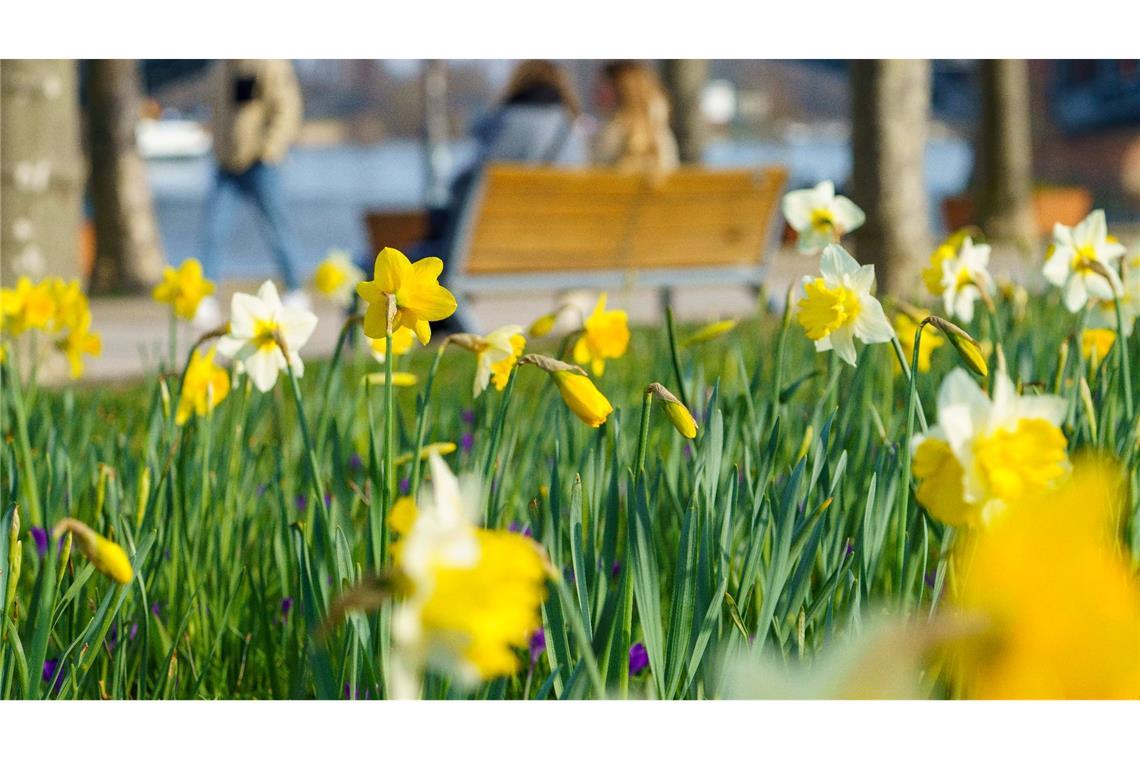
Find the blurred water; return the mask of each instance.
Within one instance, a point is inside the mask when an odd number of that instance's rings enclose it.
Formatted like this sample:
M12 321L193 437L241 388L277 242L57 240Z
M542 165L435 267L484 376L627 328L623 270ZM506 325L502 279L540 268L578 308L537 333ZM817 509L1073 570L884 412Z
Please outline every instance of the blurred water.
M303 251L300 268L306 275L332 246L362 252L367 244L363 216L367 209L407 209L421 206L424 193L424 153L420 141L396 140L365 146L346 145L294 149L283 167L290 216ZM149 174L166 255L173 264L200 253L203 202L212 182L214 166L209 158L150 161ZM805 186L830 177L842 188L850 172L849 146L844 139L816 138L795 142L725 140L708 145L705 164L716 167L733 167L780 163L790 167L790 187ZM939 140L928 143L926 171L932 223L937 230L942 225L937 209L942 197L962 191L968 180L972 154L967 142L959 140ZM275 271L256 216L251 207L242 207L226 250L223 278L252 278L272 275ZM473 147L468 141L453 145L453 166L461 167L471 158Z

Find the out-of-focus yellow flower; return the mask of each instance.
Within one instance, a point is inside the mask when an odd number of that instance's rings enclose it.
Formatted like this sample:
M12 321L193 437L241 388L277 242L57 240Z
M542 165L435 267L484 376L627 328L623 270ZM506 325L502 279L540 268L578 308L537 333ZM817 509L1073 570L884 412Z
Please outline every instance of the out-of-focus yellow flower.
M1066 406L1061 398L1050 396L1019 397L1010 379L1001 372L994 377L994 399L989 399L962 368L950 371L941 387L938 400L938 424L913 439L913 475L921 481L916 492L919 502L937 519L947 524L974 526L987 523L1007 504L1044 496L1059 485L1068 472L1067 442L1060 428Z
M950 343L968 369L975 374L984 377L988 376L987 358L993 353L993 343L989 341L978 342L968 333L952 322L937 316L929 316L923 319L931 326L938 329Z
M392 348L394 356L401 356L407 354L412 348L415 338L415 334L411 329L401 326L392 333ZM384 363L386 359L386 336L369 340L370 349L373 356L379 363Z
M971 238L967 236L962 240L955 257L945 260L942 264L942 295L944 308L948 317L956 318L968 324L973 318L975 301L980 298L991 298L996 289L988 268L991 249L989 245L981 244L974 244Z
M666 414L674 428L685 438L692 439L696 436L698 427L694 417L685 405L673 394L661 384L656 382L648 386L648 391L662 401Z
M82 522L73 518L65 518L57 523L53 530L53 537L57 539L65 532L71 533L80 552L101 572L120 584L129 584L133 578L133 571L129 560L124 550L116 543L100 535Z
M533 322L528 329L529 334L533 337L539 338L548 335L553 329L560 312L560 309L555 311L542 315Z
M47 330L56 315L56 301L53 295L51 281L44 281L34 285L28 276L20 276L15 288L0 289L0 313L4 318L4 329L10 336L16 336L30 329Z
M808 337L815 342L817 351L835 350L838 356L853 367L857 361L853 338L857 337L865 344L888 342L895 335L879 302L870 292L874 279L874 269L872 265L861 266L840 245L832 244L826 247L821 258L821 278L804 277L802 283L804 295L796 305L796 318Z
M713 340L733 330L738 325L738 320L721 320L706 325L695 332L683 341L683 346L689 346L699 344Z
M321 294L342 305L349 305L356 286L364 279L365 273L354 264L348 254L342 250L332 249L313 272L313 285Z
M894 317L894 327L907 360L910 361L913 356L915 337L919 322L927 316L926 312L919 312L915 315L917 320L901 310ZM931 355L935 349L943 345L945 341L935 328L928 324L923 327L922 339L919 344L919 354L917 368L920 373L925 373L930 371ZM896 375L901 373L901 366L897 362L891 364L893 370Z
M420 449L420 459L429 459L432 455L441 456L445 456L455 452L458 446L453 442L445 442L429 443ZM394 465L402 465L412 461L413 456L411 452L405 452L394 458Z
M201 264L197 259L188 258L176 269L170 266L164 268L162 280L154 289L152 295L156 302L169 304L177 316L185 321L193 319L202 299L215 291L215 284L204 277Z
M410 496L400 496L396 501L389 512L387 520L388 527L396 534L405 535L411 530L416 520L418 512L414 499Z
M1081 462L1076 466L1072 480L1058 492L1013 504L986 529L971 535L961 554L963 565L959 593L953 598L956 608L987 625L979 635L959 641L951 650L951 669L966 697L982 699L1140 699L1140 587L1113 540L1119 502L1111 467Z
M102 348L102 342L99 334L90 331L91 313L86 311L81 317L79 323L70 329L57 343L57 347L66 357L69 363L70 373L73 378L81 377L83 370L83 355L97 356L101 354Z
M436 257L426 257L413 263L401 252L386 246L376 257L373 280L361 282L356 287L357 294L368 304L364 319L364 333L371 338L385 337L388 327L388 295L395 297L395 322L413 330L421 343L425 345L430 341L431 332L429 322L447 318L455 312L457 303L452 293L438 283L443 267L443 261Z
M1104 328L1090 328L1082 331L1081 338L1081 349L1082 355L1090 364L1095 372L1101 362L1108 354L1115 342L1116 334L1115 330Z
M78 278L66 283L62 278L54 277L49 281L52 296L55 301L54 330L59 331L73 329L78 326L89 311L89 303Z
M627 349L630 337L627 312L619 310L606 311L607 294L602 293L592 313L585 321L583 335L576 341L573 351L574 361L580 364L589 363L593 374L600 376L604 373L605 360L622 357Z
M959 250L964 240L970 237L975 237L976 230L972 228L965 228L955 232L945 239L931 254L928 265L922 272L922 279L929 293L937 298L943 296L945 286L943 282L944 268L944 262L952 262L957 258Z
M392 373L392 387L413 387L417 384L418 380L417 376L413 373L396 371ZM382 386L387 383L385 372L368 373L364 378L365 383L371 385Z
M393 688L396 697L417 697L423 668L430 663L451 673L463 684L470 687L482 680L515 674L521 662L515 650L525 646L531 632L541 625L539 608L546 595L547 566L541 548L532 540L519 534L475 528L475 522L482 511L477 501L478 485L469 481L461 484L437 455L430 458L433 489L416 509L404 506L402 518L412 517L400 541L392 547L397 567L409 583L410 592L397 608L393 618L393 637L397 648Z
M192 413L203 416L218 405L228 394L230 387L230 381L227 371L214 363L217 348L212 348L204 355L198 350L194 351L185 375L175 419L176 425L183 425L189 418Z
M591 427L598 428L614 410L609 401L597 388L588 376L564 370L552 372L551 376L557 386L564 401L574 414Z

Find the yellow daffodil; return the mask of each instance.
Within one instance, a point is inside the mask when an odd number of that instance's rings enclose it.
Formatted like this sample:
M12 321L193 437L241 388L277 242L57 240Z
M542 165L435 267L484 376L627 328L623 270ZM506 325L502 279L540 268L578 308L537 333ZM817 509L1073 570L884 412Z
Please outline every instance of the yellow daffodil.
M191 258L186 260L176 269L170 266L164 268L162 280L153 290L153 297L156 302L169 304L176 316L184 320L193 319L203 298L212 294L215 290L215 284L204 277L201 264L197 259Z
M399 527L406 529L393 549L397 569L405 578L410 592L399 604L393 616L392 634L395 645L393 695L406 698L418 696L423 669L430 665L444 670L464 686L472 687L480 681L514 674L521 664L516 650L525 646L532 631L541 625L540 606L546 595L547 564L540 546L521 534L476 528L482 509L478 503L479 485L469 480L460 483L439 456L430 457L432 489L415 509L404 505Z
M684 340L683 344L685 347L704 343L713 340L733 330L738 324L738 320L721 320L708 324L701 328Z
M836 195L833 181L826 180L811 188L798 190L787 193L782 200L782 211L787 222L797 233L797 250L805 255L817 253L829 244L837 242L842 236L859 228L865 221L865 213L853 202L844 196Z
M1054 227L1052 248L1043 269L1045 279L1063 290L1063 300L1066 308L1075 313L1085 306L1090 296L1104 300L1110 300L1121 291L1122 284L1115 270L1115 263L1125 252L1124 246L1108 236L1104 211L1097 209L1075 227L1070 228L1057 222Z
M53 536L57 539L66 532L71 534L79 551L102 573L118 583L125 585L133 580L133 571L129 560L124 550L116 543L100 535L82 522L73 518L65 518L56 524L53 530Z
M916 494L919 502L937 519L947 524L974 526L988 523L1004 506L1014 502L1041 497L1057 486L1068 473L1067 441L1060 428L1066 406L1062 399L1051 396L1018 396L1010 379L1000 372L994 376L993 399L989 399L962 368L951 370L942 384L938 399L938 424L912 440L913 474L920 481Z
M357 284L364 279L365 273L354 264L346 252L334 249L329 251L325 259L320 262L314 271L312 281L316 290L337 303L346 306L350 303Z
M945 262L952 262L957 258L959 250L964 240L974 231L970 228L966 228L953 233L937 247L931 255L928 265L922 272L922 278L925 286L930 294L936 297L942 297L944 292L943 275Z
M796 317L809 339L814 340L817 351L835 350L838 356L853 367L857 363L853 338L857 337L865 344L889 342L894 334L879 302L870 292L874 279L874 269L872 265L861 266L842 247L833 244L827 246L821 259L821 277L803 277L804 295L797 304Z
M597 388L587 375L564 370L560 370L550 373L564 401L574 414L591 427L598 428L614 409L608 400Z
M1081 347L1082 355L1090 364L1094 370L1098 368L1100 364L1110 351L1116 339L1116 332L1110 329L1102 328L1089 328L1081 332Z
M916 313L917 320L907 313L900 311L894 317L894 327L902 347L904 355L909 363L913 355L915 336L919 323L928 315L924 312ZM922 338L919 344L919 354L917 368L920 373L925 373L930 371L931 353L946 342L936 328L928 324L923 327ZM891 364L893 370L896 375L901 373L901 368L897 362Z
M561 311L558 310L542 315L533 322L528 329L530 335L537 338L546 336L553 330L560 312Z
M605 360L623 356L627 349L630 337L627 312L620 310L606 311L607 294L602 293L592 313L585 321L583 335L576 341L573 351L574 361L580 364L589 363L592 372L600 377L604 372Z
M958 610L983 624L980 632L951 647L951 670L965 697L980 699L1139 699L1140 693L1140 586L1113 539L1119 499L1111 469L1097 463L1077 463L1071 482L1055 493L1013 504L986 530L972 534L962 553L960 590L952 599Z
M948 316L969 323L973 318L975 301L984 295L991 295L997 290L988 271L990 246L984 244L976 245L967 237L962 240L956 256L942 261L942 294L944 308Z
M378 255L375 262L373 280L361 282L356 287L357 294L368 304L364 319L364 333L371 338L385 337L388 324L388 295L395 298L395 322L413 330L421 343L425 345L429 342L431 333L429 322L444 319L452 315L457 306L454 296L437 282L443 268L443 261L436 257L427 257L412 263L402 252L386 246Z
M70 373L73 378L81 377L83 370L83 355L99 356L102 351L102 343L100 335L90 331L91 315L89 311L81 314L79 323L73 327L57 342L57 346L67 359L69 363Z
M415 333L409 328L401 326L392 333L392 347L393 355L400 356L407 354L411 349L415 340ZM386 359L387 341L386 336L369 340L369 346L373 357L380 363L384 363Z
M53 326L56 331L73 329L80 324L84 317L89 311L89 303L78 278L66 283L62 278L55 277L50 280L50 288L55 304L55 310Z
M228 394L230 387L230 381L227 371L213 363L217 348L212 348L204 355L198 350L194 351L185 375L175 419L176 425L183 425L189 418L192 413L202 417L218 405Z
M462 334L450 336L452 342L476 354L476 370L473 382L473 396L478 397L492 382L497 390L502 391L505 387L511 373L526 344L522 326L508 325L493 331L485 336Z
M49 280L34 285L28 276L20 276L15 288L0 289L0 311L3 315L5 331L12 336L16 336L30 329L47 330L55 317L56 313L56 303Z
M400 496L393 505L388 515L387 520L388 527L395 533L402 536L407 534L415 523L418 513L414 498L410 496Z
M231 317L228 334L219 340L218 353L241 361L241 365L259 391L268 392L275 385L279 372L290 366L297 376L303 375L304 366L298 351L308 340L316 326L317 317L307 310L283 306L273 281L266 280L260 288L256 296L244 293L234 293L231 305ZM288 357L281 349L278 339L288 348Z

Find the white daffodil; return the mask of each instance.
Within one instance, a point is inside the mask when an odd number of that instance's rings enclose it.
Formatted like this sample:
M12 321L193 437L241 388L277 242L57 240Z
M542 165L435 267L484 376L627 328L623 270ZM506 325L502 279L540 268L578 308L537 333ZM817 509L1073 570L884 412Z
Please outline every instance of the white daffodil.
M852 366L857 362L853 338L857 337L865 344L889 342L895 334L879 302L870 292L874 279L874 266L868 265L862 266L839 245L831 244L825 248L821 260L821 277L812 278L806 275L803 279L803 295L797 303L796 318L809 338L815 342L817 352L832 349L845 361Z
M498 328L482 338L482 342L476 354L477 365L473 385L473 394L476 398L486 389L492 380L498 390L503 390L509 377L511 370L525 347L526 342L522 327L518 325L509 325Z
M912 440L913 474L920 481L916 498L935 518L950 525L976 525L988 521L1001 506L1030 497L1038 497L1055 487L1069 470L1066 439L1060 428L1067 407L1064 400L1055 396L1018 396L1011 380L1003 373L994 374L992 401L963 369L956 367L944 380L938 396L938 424Z
M283 306L274 284L267 280L259 289L256 296L244 293L234 293L232 300L229 333L219 340L218 351L239 361L255 386L263 393L273 389L279 372L290 366L298 376L303 375L303 366L298 351L310 338L318 319L310 311ZM279 346L279 337L289 349L287 358Z
M1140 314L1140 256L1136 256L1126 266L1119 297L1121 314L1120 332L1127 337L1132 335L1135 321ZM1117 329L1117 320L1114 300L1098 300L1089 316L1089 327Z
M1124 246L1114 239L1108 237L1104 210L1096 209L1075 227L1070 228L1059 223L1054 225L1052 251L1043 268L1045 279L1063 289L1063 301L1070 312L1076 312L1085 306L1090 296L1109 301L1121 289L1121 283L1115 269L1115 261L1126 252ZM1102 265L1103 271L1096 271L1093 266L1094 261ZM1109 274L1107 281L1103 273Z
M315 269L313 275L313 286L321 293L340 305L347 306L351 301L357 284L364 280L365 272L354 264L347 253L338 249L332 249L321 263Z
M797 250L804 254L815 254L829 244L837 242L842 236L860 227L865 221L865 214L857 205L845 196L836 195L833 181L824 180L812 188L791 191L785 195L782 202L782 211L788 223L797 233Z
M967 236L962 242L956 256L942 260L942 295L947 316L969 322L973 319L975 302L981 295L981 289L985 289L986 293L992 295L995 291L995 286L987 268L992 247L985 244L976 244Z

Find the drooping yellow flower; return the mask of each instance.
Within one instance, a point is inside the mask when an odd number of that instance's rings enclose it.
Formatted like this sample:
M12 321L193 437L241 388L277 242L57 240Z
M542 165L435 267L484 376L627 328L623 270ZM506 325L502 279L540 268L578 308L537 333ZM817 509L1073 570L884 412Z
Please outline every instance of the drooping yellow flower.
M592 372L600 377L604 372L605 360L623 356L627 349L630 337L627 312L619 310L606 311L607 294L602 293L592 313L585 321L583 335L576 341L573 351L574 361L580 364L589 363Z
M100 572L123 585L129 584L133 578L133 571L129 560L124 550L116 543L100 535L84 523L73 518L65 518L56 524L53 530L53 537L57 539L65 532L71 533L78 549Z
M894 327L904 354L909 363L913 355L915 336L919 322L928 315L924 312L918 312L918 322L905 312L899 311L894 318ZM922 338L919 344L919 354L917 368L920 373L925 373L930 371L931 353L945 343L944 338L935 328L928 324L923 327ZM893 370L896 375L901 373L901 368L897 362L891 364Z
M9 335L16 336L30 329L47 330L56 314L56 301L53 295L51 281L44 281L34 285L28 276L20 276L14 289L7 288L0 290L0 311L4 318L4 328Z
M1095 372L1101 362L1107 356L1115 342L1116 334L1115 330L1104 328L1089 328L1081 332L1081 349L1083 357L1089 362Z
M1113 540L1119 496L1113 492L1112 469L1092 463L1077 463L1071 482L1057 492L1013 504L985 530L972 534L962 552L961 583L953 601L958 609L984 625L979 634L959 642L950 649L952 671L966 697L982 699L1140 699L1140 587Z
M478 503L479 488L469 480L461 484L438 456L431 456L432 491L417 508L400 504L398 526L404 529L401 540L392 547L397 567L407 581L411 592L398 606L393 618L393 638L396 646L393 690L396 697L417 697L422 670L429 665L445 670L468 688L485 679L514 674L521 663L515 650L525 646L531 632L541 625L539 610L546 593L547 566L540 546L521 534L475 528L475 521L482 511Z
M870 292L874 279L874 267L869 265L861 266L840 246L832 244L826 247L821 259L821 277L814 278L805 276L802 281L804 296L796 305L796 318L808 337L815 342L817 351L834 350L844 361L853 366L857 363L853 338L857 337L865 344L888 342L895 335L879 302Z
M81 315L79 323L72 328L57 342L57 346L69 361L70 373L73 378L81 377L83 370L83 355L99 356L102 351L102 343L100 335L90 331L91 315L89 311Z
M455 312L457 305L454 295L437 282L443 270L443 261L436 257L427 257L412 263L402 252L386 246L377 256L374 268L374 279L359 283L356 287L357 294L368 304L364 319L364 331L367 336L378 339L387 333L388 307L388 295L394 296L396 309L395 322L413 330L421 343L425 345L430 341L431 332L429 322L447 318Z
M215 284L204 277L201 264L197 259L188 258L176 269L167 265L164 269L162 280L153 290L153 297L156 302L169 304L176 316L184 320L193 320L201 300L215 291Z
M938 424L913 440L912 474L920 481L916 497L932 516L946 524L975 526L987 523L1008 504L1041 497L1059 486L1068 472L1067 442L1060 428L1066 402L1054 396L1019 397L1008 377L1000 373L994 376L994 398L988 398L963 369L957 368L948 373L938 397Z
M415 338L415 333L409 328L401 326L392 333L392 347L393 355L400 356L407 354L412 348ZM386 359L387 344L385 335L378 338L369 338L369 344L372 355L378 362L384 363Z
M175 419L176 425L183 425L189 418L192 413L203 416L218 405L229 394L230 382L227 371L214 363L217 348L212 348L204 355L198 350L194 351L185 375Z
M348 305L357 284L363 280L364 272L354 264L348 254L342 250L332 249L313 272L313 284L317 291L341 305Z
M614 410L609 401L597 388L588 376L565 370L551 372L551 376L557 386L564 401L574 414L591 427L598 428Z

